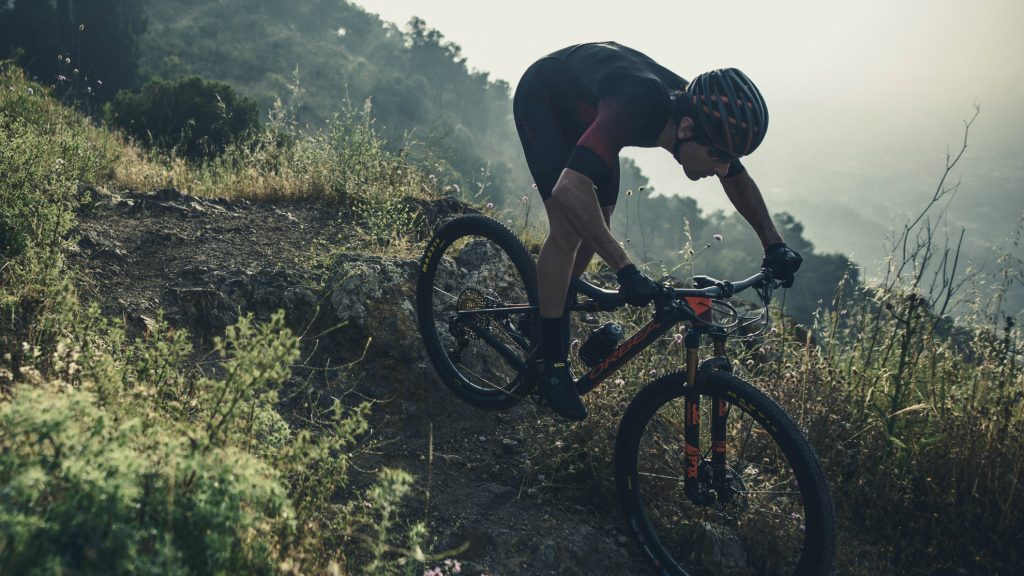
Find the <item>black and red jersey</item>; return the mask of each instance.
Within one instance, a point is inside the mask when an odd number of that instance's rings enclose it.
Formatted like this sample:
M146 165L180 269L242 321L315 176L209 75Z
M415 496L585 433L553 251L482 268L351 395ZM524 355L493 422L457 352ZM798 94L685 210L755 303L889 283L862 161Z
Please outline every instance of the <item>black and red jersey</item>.
M628 146L653 147L672 114L671 92L685 90L687 81L655 62L643 53L613 42L574 45L560 50L546 57L561 61L570 81L566 83L566 89L554 93L555 97L563 101L554 105L567 111L571 110L576 124L587 127L577 144L595 153L610 166L622 148Z
M523 76L515 95L514 110L517 125L531 171L543 196L548 198L562 168L571 168L590 178L598 187L602 206L614 204L618 185L618 154L626 146L654 147L672 115L672 94L686 90L687 81L637 50L612 42L575 44L557 51L535 62Z

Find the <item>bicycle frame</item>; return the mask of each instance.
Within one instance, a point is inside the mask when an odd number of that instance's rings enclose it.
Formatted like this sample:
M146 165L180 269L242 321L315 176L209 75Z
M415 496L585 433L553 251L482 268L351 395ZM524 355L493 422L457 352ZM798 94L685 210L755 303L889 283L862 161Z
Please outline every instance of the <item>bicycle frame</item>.
M711 487L714 493L700 490L700 465L702 454L700 447L700 395L708 372L717 369L732 370L725 356L726 335L709 324L704 327L689 327L685 337L687 388L684 410L684 453L687 465L684 481L684 494L697 505L705 505L717 500L727 500L732 496L727 487L726 457L727 449L726 431L730 404L722 398L715 397L711 418L712 455L711 460ZM686 296L691 291L677 290L671 300L658 303L654 318L614 349L609 356L576 381L577 391L582 395L592 390L599 384L682 321L702 319L702 313L695 312L694 307L701 304L700 297ZM575 277L572 287L592 300L581 304L573 304L566 308L570 311L594 311L621 306L621 302L617 292L604 290ZM711 334L713 341L714 357L699 364L699 348L703 334Z
M588 393L682 321L692 321L684 340L686 352L686 390L684 412L684 451L687 467L684 483L684 492L690 500L699 505L728 500L732 497L728 485L726 461L727 446L726 431L730 404L722 398L713 397L715 405L711 412L711 490L701 490L700 397L707 374L714 370L732 370L725 356L726 331L711 322L705 312L710 312L710 296L723 294L727 296L761 281L765 276L758 275L736 284L718 283L711 291L718 290L715 294L699 289L672 289L656 301L654 318L617 346L607 357L576 380L575 385L579 395ZM516 353L493 336L475 320L474 316L521 314L525 312L536 313L538 307L521 304L507 304L502 307L459 311L457 316L460 322L484 340L515 368L525 373L526 366ZM586 312L609 311L622 307L624 302L618 292L600 288L579 278L574 278L571 285L579 294L588 297L587 301L567 305L566 312ZM699 348L704 334L709 334L713 339L714 356L699 363ZM529 344L520 337L512 336L516 344L525 350Z

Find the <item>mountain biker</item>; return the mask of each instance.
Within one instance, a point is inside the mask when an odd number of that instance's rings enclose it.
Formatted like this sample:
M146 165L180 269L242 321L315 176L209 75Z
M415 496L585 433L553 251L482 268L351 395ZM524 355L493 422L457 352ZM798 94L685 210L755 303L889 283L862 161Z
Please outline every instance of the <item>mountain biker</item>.
M786 245L772 221L758 187L738 159L756 150L766 134L768 115L763 98L754 84L741 71L731 68L702 73L689 83L638 51L613 42L572 45L538 60L525 71L514 96L514 117L529 168L545 205L551 229L537 260L541 322L538 346L530 370L547 402L560 416L581 421L587 414L567 365L569 326L564 310L570 279L586 269L595 252L617 273L621 293L630 305L647 306L660 286L636 268L608 228L618 195L620 150L627 146L660 147L671 153L691 181L717 175L728 198L757 234L765 250L763 265L788 288L801 262L801 256Z

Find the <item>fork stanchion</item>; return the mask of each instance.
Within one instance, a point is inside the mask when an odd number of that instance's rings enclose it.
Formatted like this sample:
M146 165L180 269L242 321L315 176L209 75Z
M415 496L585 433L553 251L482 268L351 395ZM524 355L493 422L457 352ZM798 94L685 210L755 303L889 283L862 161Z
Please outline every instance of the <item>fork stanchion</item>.
M711 418L712 452L711 458L712 478L712 486L714 487L720 501L729 497L728 491L722 489L727 485L726 466L727 441L726 436L727 422L730 406L728 402L716 394L713 398L714 406ZM726 335L716 333L713 338L714 357L725 358L725 347Z
M684 435L685 445L686 473L684 479L684 492L690 500L697 504L704 504L705 497L700 490L700 465L701 461L700 438L700 395L696 388L699 349L701 337L698 331L691 329L687 332L685 339L688 384L685 396Z

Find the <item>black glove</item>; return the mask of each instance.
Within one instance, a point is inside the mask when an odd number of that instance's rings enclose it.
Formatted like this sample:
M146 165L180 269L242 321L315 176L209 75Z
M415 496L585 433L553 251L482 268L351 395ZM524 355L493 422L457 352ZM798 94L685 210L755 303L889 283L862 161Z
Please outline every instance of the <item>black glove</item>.
M633 265L629 264L616 273L620 286L619 293L625 297L626 302L634 306L641 307L645 306L650 303L659 292L661 287L649 277L642 273Z
M795 251L790 248L783 242L779 242L771 245L765 249L765 256L762 262L762 268L766 268L770 270L774 279L781 281L782 287L787 288L792 287L794 280L794 276L802 262L802 257Z

